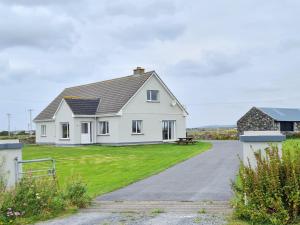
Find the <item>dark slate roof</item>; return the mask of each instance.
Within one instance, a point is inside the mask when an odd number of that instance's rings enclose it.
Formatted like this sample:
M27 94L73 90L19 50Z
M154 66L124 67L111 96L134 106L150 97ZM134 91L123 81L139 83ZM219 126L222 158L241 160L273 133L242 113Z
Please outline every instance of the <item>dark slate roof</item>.
M292 108L267 108L261 107L263 108L257 108L260 110L274 119L274 120L279 121L285 121L289 122L296 121L300 121L300 109Z
M65 96L71 96L79 98L100 98L101 100L100 106L98 107L97 114L117 113L129 100L155 71L151 71L140 75L133 75L99 82L78 86L67 88L63 91L34 119L37 120L45 120L52 119L60 103Z
M81 99L65 98L65 100L71 109L75 116L76 115L95 115L97 111L99 104L100 99Z

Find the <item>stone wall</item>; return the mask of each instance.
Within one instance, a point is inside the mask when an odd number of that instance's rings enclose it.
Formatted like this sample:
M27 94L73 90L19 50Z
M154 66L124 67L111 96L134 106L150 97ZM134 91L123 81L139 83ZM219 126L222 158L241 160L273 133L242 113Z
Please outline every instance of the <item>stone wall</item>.
M279 130L279 125L269 116L258 109L254 107L244 115L237 123L238 133L243 135L244 131L274 131ZM299 127L300 129L300 125L299 123Z
M296 132L300 132L300 122L295 122L294 125L294 131Z

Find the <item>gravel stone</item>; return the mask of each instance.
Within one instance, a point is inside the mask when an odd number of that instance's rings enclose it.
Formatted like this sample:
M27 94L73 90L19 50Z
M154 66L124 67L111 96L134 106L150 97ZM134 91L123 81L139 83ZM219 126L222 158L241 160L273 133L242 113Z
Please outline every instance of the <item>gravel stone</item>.
M226 217L222 215L204 214L187 214L165 213L150 214L136 213L78 213L80 214L73 215L67 218L61 218L39 223L36 225L226 225Z

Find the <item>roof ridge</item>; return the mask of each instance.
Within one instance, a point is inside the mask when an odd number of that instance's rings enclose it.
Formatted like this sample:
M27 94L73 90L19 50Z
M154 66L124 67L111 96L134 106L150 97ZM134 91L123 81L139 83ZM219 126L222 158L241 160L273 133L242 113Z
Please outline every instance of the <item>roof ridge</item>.
M92 98L88 97L85 97L75 96L63 96L63 99L68 100L100 100L100 98L95 98L97 97L94 98L90 97Z
M65 88L65 90L73 88L87 86L96 84L104 82L108 82L117 80L126 78L131 77L135 77L151 74L156 71L154 70L150 71L149 71L137 76L138 75L134 75L134 74L126 76L114 78L106 80L99 81L86 84L78 85Z

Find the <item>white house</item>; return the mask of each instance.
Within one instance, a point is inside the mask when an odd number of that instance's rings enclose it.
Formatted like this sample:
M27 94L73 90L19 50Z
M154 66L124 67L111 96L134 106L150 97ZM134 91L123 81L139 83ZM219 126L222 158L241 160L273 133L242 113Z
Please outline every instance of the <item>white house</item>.
M145 143L157 143L174 141L180 137L185 137L186 133L186 118L188 114L186 110L156 73L155 71L145 72L143 68L137 67L134 71L134 75L84 85L67 88L52 101L34 120L36 124L36 142L40 144L74 145L77 144L91 144L95 143L104 144L119 145Z

